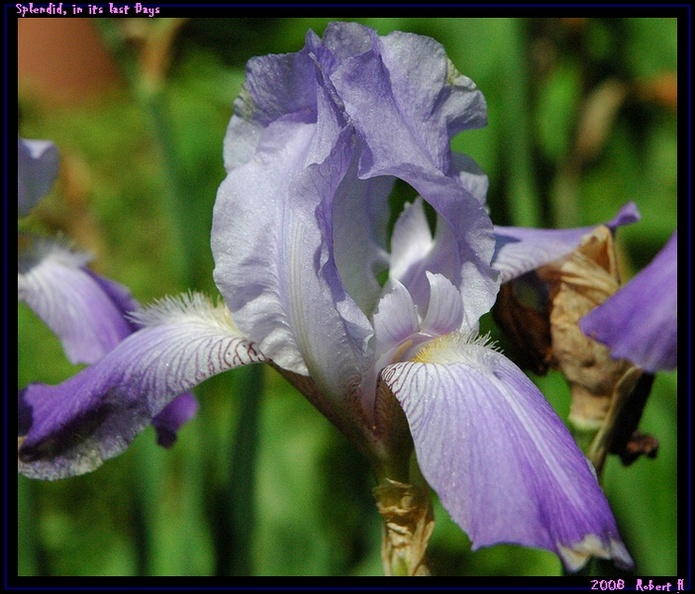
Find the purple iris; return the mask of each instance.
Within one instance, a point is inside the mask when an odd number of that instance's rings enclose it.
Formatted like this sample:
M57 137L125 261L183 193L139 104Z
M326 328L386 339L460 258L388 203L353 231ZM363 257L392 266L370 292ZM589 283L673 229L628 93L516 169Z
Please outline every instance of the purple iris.
M666 245L646 267L612 296L581 319L579 325L583 332L592 338L607 345L614 357L627 359L649 372L672 369L677 366L677 231L674 232Z
M368 458L378 479L408 480L408 461L414 448L421 471L455 521L469 534L475 548L504 542L551 549L573 571L593 556L612 558L621 566L631 565L608 504L585 457L538 389L512 362L477 335L479 317L491 309L499 287L499 272L491 265L497 241L485 207L486 178L469 158L451 153L450 140L458 132L486 124L486 103L473 81L457 72L440 44L429 38L398 32L383 37L356 23L333 23L321 39L311 31L301 52L252 58L223 146L227 176L218 190L212 230L215 280L225 302L216 306L199 295L163 302L137 315L143 328L122 341L100 361L59 386L30 386L20 397L20 408L34 421L19 450L20 472L39 478L58 478L87 471L123 450L138 431L177 395L216 373L249 363L269 362L296 385ZM389 237L389 196L397 179L410 185L420 196L400 214ZM432 207L437 222L432 233L424 205Z
M125 287L93 272L87 268L90 256L70 250L63 242L24 234L19 236L18 279L18 300L25 303L39 316L61 341L68 359L73 363L95 363L123 339L137 330L138 326L128 318L128 313L136 311L140 307ZM18 143L18 211L21 216L27 215L50 190L57 176L59 167L59 155L54 143L42 140L27 140L19 138ZM180 426L195 414L197 403L191 394L183 394L152 420L161 445L171 445ZM32 422L31 416L22 419L20 414L20 436L27 432ZM59 412L55 420L59 422L62 416Z

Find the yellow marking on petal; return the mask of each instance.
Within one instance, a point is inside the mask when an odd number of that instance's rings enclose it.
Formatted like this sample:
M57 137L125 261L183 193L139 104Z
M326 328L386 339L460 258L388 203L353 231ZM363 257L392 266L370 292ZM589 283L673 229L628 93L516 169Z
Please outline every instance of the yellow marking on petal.
M135 322L145 326L151 326L170 323L174 320L181 319L199 319L212 323L235 334L240 334L232 318L231 313L223 301L219 301L216 305L207 295L197 292L190 292L176 296L167 296L157 300L146 308L129 313L128 317Z
M408 339L404 342L403 342L393 355L391 358L391 361L394 362L400 361L402 356L408 349L412 347L413 343L413 339Z
M454 332L436 338L426 343L423 348L418 351L412 361L423 363L451 364L464 362L470 359L471 350L476 351L481 348L490 349L495 349L495 345L490 339L489 335L478 336L471 334L463 334L458 332Z

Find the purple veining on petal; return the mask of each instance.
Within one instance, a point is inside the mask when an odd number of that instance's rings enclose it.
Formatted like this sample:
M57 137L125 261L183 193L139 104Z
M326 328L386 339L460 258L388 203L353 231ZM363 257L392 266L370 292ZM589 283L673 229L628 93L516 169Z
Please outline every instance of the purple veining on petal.
M19 392L19 471L32 478L56 479L88 472L125 450L134 437L162 413L165 428L172 430L194 412L194 405L188 396L173 409L163 412L174 399L213 375L242 365L266 361L265 357L238 333L224 308L215 308L198 295L184 301L166 301L160 306L141 312L139 320L145 327L122 341L101 359L59 385L31 384Z
M471 343L462 338L446 337L424 348L414 362L397 363L386 368L382 376L401 404L409 422L419 464L427 481L437 492L445 508L472 539L474 549L498 543L512 543L548 549L558 554L570 570L578 570L591 555L615 559L620 566L630 566L632 562L621 540L607 501L588 462L561 421L532 382L503 355L481 344Z

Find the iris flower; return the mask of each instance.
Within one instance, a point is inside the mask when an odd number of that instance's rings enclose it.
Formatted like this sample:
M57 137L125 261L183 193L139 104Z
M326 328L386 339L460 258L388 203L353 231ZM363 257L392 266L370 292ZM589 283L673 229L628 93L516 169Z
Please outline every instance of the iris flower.
M652 373L662 370L675 369L677 362L677 231L674 232L668 242L650 263L616 293L586 315L579 322L580 327L587 335L609 347L614 357L630 360L646 371ZM640 323L634 323L634 319L639 319Z
M61 341L67 357L72 363L93 363L102 357L124 338L136 330L137 326L126 316L140 307L126 287L91 271L87 266L90 259L89 255L72 251L64 242L22 233L19 238L18 277L18 300L27 304L46 324ZM59 152L52 142L43 140L27 140L19 138L18 143L18 214L25 217L50 190L58 174L59 166ZM191 394L182 394L151 421L157 430L158 442L162 445L172 445L179 427L195 413L198 404ZM20 412L20 435L23 422Z
M19 450L19 471L36 478L53 479L89 471L119 452L177 395L217 373L246 364L267 362L285 376L366 455L380 484L387 480L410 482L409 463L413 448L422 474L456 522L470 535L474 548L507 542L554 551L571 571L579 569L591 555L611 559L624 568L632 563L592 468L539 390L511 361L477 334L479 318L493 306L499 286L499 271L491 266L496 243L494 229L485 207L487 179L469 158L451 153L450 140L456 133L486 124L486 103L473 81L457 72L441 45L429 38L398 32L383 37L356 23L333 23L321 38L310 31L301 52L252 58L223 145L227 175L216 196L211 242L215 263L214 278L224 301L216 305L199 294L166 299L134 316L142 328L122 341L103 358L59 386L31 385L19 396L27 432ZM397 180L412 186L420 196L402 211L389 234L389 196Z

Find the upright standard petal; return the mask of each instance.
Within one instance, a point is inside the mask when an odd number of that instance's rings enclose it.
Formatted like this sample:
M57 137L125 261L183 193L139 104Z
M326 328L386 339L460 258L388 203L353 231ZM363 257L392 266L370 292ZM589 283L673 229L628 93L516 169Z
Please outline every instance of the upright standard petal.
M501 282L506 282L551 262L568 254L578 247L585 235L592 232L596 225L569 229L534 229L530 228L495 226L496 245L492 263L493 267L501 272ZM621 208L615 218L604 224L613 230L620 226L638 221L640 216L635 204L631 202Z
M556 553L570 570L576 571L592 556L611 558L620 566L630 566L632 561L622 542L607 501L588 462L561 421L532 382L504 356L481 343L471 342L460 335L450 335L436 340L424 347L413 361L393 364L383 371L382 377L402 406L409 423L419 464L425 477L453 518L470 536L474 549L498 543L511 543L547 549Z
M96 274L86 268L88 256L71 251L60 244L46 239L25 237L20 237L20 248L18 266L18 300L28 305L47 325L61 341L69 360L74 363L92 363L99 359L135 329L124 315L139 308L125 287Z
M608 346L613 357L628 360L649 372L672 369L677 366L677 232L674 232L665 246L650 263L632 279L604 302L584 316L579 322L580 329L588 336Z
M435 234L433 238L425 215L422 198L418 197L412 204L407 204L394 226L390 264L390 277L400 281L408 290L421 312L429 311L431 297L429 274L435 274L445 277L459 292L459 308L465 303L462 313L462 327L456 328L468 331L477 331L479 317L488 311L497 292L496 275L478 254L478 261L465 258L465 252L471 248L466 235L454 230L444 217L437 215ZM474 241L472 245L479 245L482 253L491 245L486 239L484 220L479 219L480 241ZM468 220L456 229L475 229L476 224ZM479 274L481 267L485 272Z
M140 432L178 396L215 374L246 364L266 361L265 357L238 332L224 306L215 307L198 294L184 300L168 300L139 314L137 321L145 327L124 340L96 363L59 385L31 384L19 392L19 471L29 477L52 480L88 472L125 450L134 437ZM163 419L172 429L177 419Z
M323 393L339 407L346 394L358 391L368 418L373 407L376 374L370 318L382 294L377 276L387 268L386 233L388 218L388 195L396 176L416 189L441 215L437 236L447 236L447 241L435 239L430 262L438 266L428 271L445 275L462 294L467 305L465 315L471 326L492 306L498 286L497 273L490 265L494 247L493 227L485 210L481 174L468 160L451 161L451 134L485 123L485 104L482 95L469 80L454 71L442 47L431 39L407 35L379 38L374 30L352 23L332 23L321 39L310 31L304 49L295 54L263 57L249 63L246 81L225 141L225 163L229 174L221 186L215 208L212 239L216 281L241 330L278 366L294 374L310 375ZM417 279L423 291L410 290L423 310L428 300L429 282L422 268Z
M462 130L486 125L486 105L484 97L471 80L457 72L442 45L430 38L409 33L395 32L380 38L374 31L354 23L331 23L324 32L324 43L338 57L330 66L329 75L355 126L365 141L366 149L360 162L360 176L368 176L370 170L385 170L397 163L424 170L435 169L447 175L451 172L450 139ZM353 43L344 43L349 38Z
M476 320L492 306L498 287L498 274L490 266L494 248L493 227L481 201L481 185L470 162L452 160L450 142L453 135L464 129L482 126L486 120L486 105L483 95L470 80L456 72L441 45L431 39L415 35L395 33L379 39L373 31L354 24L337 23L327 28L323 41L329 48L339 44L334 39L356 38L348 53L327 65L328 76L360 141L358 177L364 179L385 176L397 177L411 185L437 212L451 229L456 242L456 255L462 265L453 280L468 303L467 317Z
M48 193L58 174L59 164L59 157L58 150L52 142L41 140L26 140L18 138L18 212L20 216L24 216Z
M265 128L255 158L232 171L220 187L214 211L212 245L215 262L215 280L230 309L239 328L273 362L287 371L302 375L310 375L326 397L340 410L348 394L359 396L370 362L366 350L372 328L366 315L346 292L338 274L332 250L332 226L323 212L322 199L337 195L345 172L350 165L349 136L344 131L324 163L307 164L305 158L310 151L315 129L312 125L278 121ZM365 387L364 394L374 393Z

